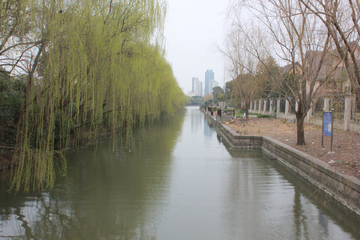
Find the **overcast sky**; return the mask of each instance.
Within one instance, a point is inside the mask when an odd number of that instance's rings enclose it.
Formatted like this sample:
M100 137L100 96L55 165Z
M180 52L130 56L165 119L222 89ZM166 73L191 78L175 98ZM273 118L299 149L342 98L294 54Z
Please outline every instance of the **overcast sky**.
M180 86L186 95L192 88L192 77L198 77L204 87L205 75L206 69L213 69L215 79L222 87L224 83L224 59L218 51L216 45L221 45L224 38L224 27L226 15L225 14L228 2L227 0L168 0L168 9L165 26L166 57L172 66L175 76ZM225 73L225 81L229 80Z

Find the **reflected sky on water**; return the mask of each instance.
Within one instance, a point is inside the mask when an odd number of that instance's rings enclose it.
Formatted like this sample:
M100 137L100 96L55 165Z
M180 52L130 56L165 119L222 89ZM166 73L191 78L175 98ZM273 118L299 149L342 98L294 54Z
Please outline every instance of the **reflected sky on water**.
M339 207L313 187L299 179L260 151L229 151L222 143L214 128L208 125L208 121L197 107L188 107L176 116L136 131L127 142L119 137L115 139L102 140L95 146L82 147L68 154L68 175L64 178L59 178L53 190L34 194L8 194L3 187L0 197L0 239L360 239L359 220Z

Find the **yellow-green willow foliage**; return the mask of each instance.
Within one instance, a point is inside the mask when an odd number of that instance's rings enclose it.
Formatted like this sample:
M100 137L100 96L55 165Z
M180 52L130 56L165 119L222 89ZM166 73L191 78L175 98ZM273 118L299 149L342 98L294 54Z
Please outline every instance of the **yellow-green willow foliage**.
M29 78L29 86L19 125L16 152L13 160L12 175L13 189L18 190L23 186L25 191L52 186L57 170L64 174L66 170L66 161L54 161L55 149L64 149L84 138L93 137L104 129L112 133L152 119L158 118L163 114L171 114L184 105L186 100L173 75L171 67L165 60L163 50L157 43L162 41L156 37L161 36L166 6L164 2L153 0L102 0L38 1L33 0L27 9L34 12L33 33L38 43L38 49Z

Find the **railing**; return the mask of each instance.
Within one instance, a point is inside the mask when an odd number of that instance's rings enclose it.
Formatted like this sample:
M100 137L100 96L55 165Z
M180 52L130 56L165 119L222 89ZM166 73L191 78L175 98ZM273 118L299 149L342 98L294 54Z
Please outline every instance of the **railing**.
M354 97L353 102L351 110L351 120L352 120L356 122L360 122L360 95L357 99L355 98Z
M217 107L208 107L208 113L209 111L212 117L214 114L214 112L216 112Z
M318 98L312 105L311 109L309 109L306 119L307 122L311 122L319 124L319 120L315 120L321 118L324 111L332 111L334 119L337 123L339 129L360 132L360 97L357 98L353 95L348 95L345 94L341 95L331 95ZM275 116L278 118L283 118L296 120L295 111L293 110L297 109L298 105L295 99L285 100L287 99L256 99L251 102L249 110L250 113L267 114ZM291 108L289 101L291 101L291 105L296 109Z
M266 102L266 111L269 112L270 112L270 107L271 103L270 99L267 99Z
M280 112L285 113L286 107L286 100L285 99L281 99L280 102Z
M313 116L322 117L322 114L324 110L324 98L322 97L320 98L318 98L314 104L314 105L311 112Z
M217 115L221 116L219 117L226 116L230 116L234 117L235 115L235 108L234 110L230 109L222 109L218 108L217 113Z

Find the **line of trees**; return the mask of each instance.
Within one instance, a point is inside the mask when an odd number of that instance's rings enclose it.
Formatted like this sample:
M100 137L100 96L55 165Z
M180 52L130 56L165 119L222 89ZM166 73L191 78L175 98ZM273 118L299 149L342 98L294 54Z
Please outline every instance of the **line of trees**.
M0 2L0 89L1 109L10 109L10 104L15 110L1 116L0 133L0 157L10 160L12 189L19 190L22 186L25 191L52 186L56 175L55 169L59 169L62 174L66 174L66 160L55 161L54 155L85 138L94 138L103 130L113 133L159 118L163 114L171 114L186 104L186 98L174 78L171 66L165 59L162 43L163 24L166 11L166 2L154 0L147 1L135 0L102 0L98 1L86 0L6 0Z
M345 66L347 74L358 96L360 95L359 86L360 81L359 74L359 49L360 29L359 25L360 7L358 1L348 0L331 0L327 1L319 0L259 0L253 1L244 0L240 1L232 1L228 13L229 24L228 33L226 37L226 48L221 50L228 60L230 66L229 71L233 76L232 87L236 102L245 101L247 111L252 99L260 97L282 97L287 99L296 116L297 122L297 145L305 145L304 120L308 112L318 97L324 94L324 89L332 83L338 73L339 68ZM285 66L280 68L275 59ZM296 103L290 100L295 99Z

